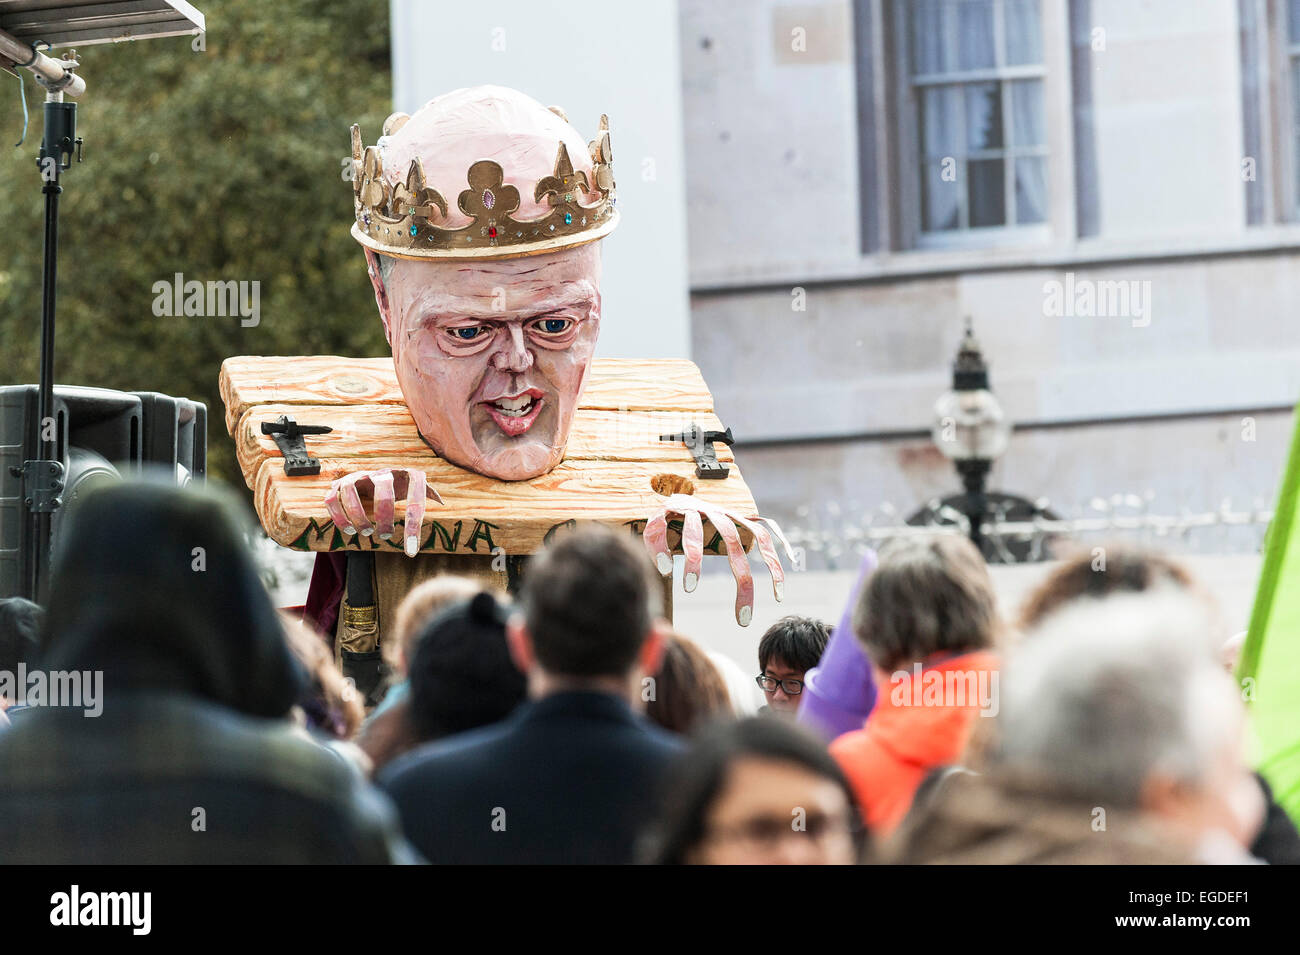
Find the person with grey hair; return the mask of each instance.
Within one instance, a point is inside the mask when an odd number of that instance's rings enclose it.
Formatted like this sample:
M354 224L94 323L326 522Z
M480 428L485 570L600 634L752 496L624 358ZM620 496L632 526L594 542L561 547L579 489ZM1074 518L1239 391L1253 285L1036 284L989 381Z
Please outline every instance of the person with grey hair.
M1004 666L997 747L990 755L986 774L953 779L925 810L917 813L903 828L898 858L904 862L1055 863L1235 863L1255 861L1246 850L1261 826L1265 804L1244 757L1245 713L1230 681L1214 663L1203 611L1179 595L1128 595L1078 603L1056 613L1011 654Z

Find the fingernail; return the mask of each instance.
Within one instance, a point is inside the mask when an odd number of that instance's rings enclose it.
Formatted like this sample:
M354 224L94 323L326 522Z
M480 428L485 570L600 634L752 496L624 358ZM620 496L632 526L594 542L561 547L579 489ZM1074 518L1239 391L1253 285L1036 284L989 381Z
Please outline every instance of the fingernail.
M378 537L382 540L388 541L393 537L392 533L381 533Z
M656 564L661 575L666 576L672 573L672 559L665 553L660 553L656 555Z
M698 584L698 575L694 573L686 573L684 580L684 590L689 593L694 591Z
M776 599L779 603L783 598L784 584L780 581L774 582L774 590Z
M752 607L748 606L745 606L740 609L738 616L738 621L740 626L744 627L749 625L752 619Z
M356 528L352 525L348 525L343 528L343 532L348 535L352 535L356 533Z
M417 539L413 538L408 538L405 543L405 553L410 557L414 557L418 551L419 543Z
M362 535L368 537L373 534L373 528L364 528L361 532Z

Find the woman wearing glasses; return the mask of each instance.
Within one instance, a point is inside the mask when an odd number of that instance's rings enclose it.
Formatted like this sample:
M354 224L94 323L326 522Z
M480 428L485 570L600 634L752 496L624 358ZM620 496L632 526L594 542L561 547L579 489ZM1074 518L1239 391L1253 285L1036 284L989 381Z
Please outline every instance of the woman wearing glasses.
M642 860L654 864L759 865L786 864L852 864L861 860L866 841L849 783L822 743L805 730L784 720L752 718L713 724L696 736L689 751L678 759L661 812L642 845Z

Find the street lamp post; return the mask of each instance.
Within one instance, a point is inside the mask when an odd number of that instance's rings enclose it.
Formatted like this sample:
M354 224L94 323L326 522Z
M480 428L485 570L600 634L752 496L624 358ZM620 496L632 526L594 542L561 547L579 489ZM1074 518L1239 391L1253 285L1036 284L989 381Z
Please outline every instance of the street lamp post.
M962 479L964 488L963 509L969 521L969 537L980 551L984 553L983 522L988 510L986 483L993 461L1006 452L1012 428L1000 404L990 390L988 368L974 335L969 317L964 336L954 363L952 389L939 398L935 406L934 440L940 451L953 462Z

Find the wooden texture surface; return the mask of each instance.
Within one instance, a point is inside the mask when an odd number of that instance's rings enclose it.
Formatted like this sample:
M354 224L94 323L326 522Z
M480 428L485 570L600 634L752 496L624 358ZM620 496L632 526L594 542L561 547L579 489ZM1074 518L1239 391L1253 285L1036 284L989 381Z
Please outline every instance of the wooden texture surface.
M421 553L534 554L553 535L580 521L593 521L638 532L672 490L686 491L744 517L758 513L728 447L715 444L719 459L732 466L728 478L714 482L695 478L693 457L681 442L659 442L658 435L680 431L694 421L706 429L720 429L710 394L695 364L685 360L595 360L574 421L565 460L550 473L528 481L502 483L443 461L422 441L400 395L391 360L314 357L235 357L222 364L220 387L240 464L264 528L276 542L301 550L400 550L402 537L400 526L392 542L341 534L329 519L322 500L330 482L351 472L389 467L420 467L443 499L442 506L431 500L423 521ZM322 461L319 476L287 477L281 454L271 437L260 434L260 423L289 413L300 425L325 424L335 431L305 438L308 452ZM705 540L711 553L725 553L720 540L706 520ZM676 548L679 524L670 526L669 542ZM742 531L742 541L748 548L751 535ZM398 503L399 526L405 505Z
M253 406L272 403L294 404L405 405L390 358L351 359L332 356L245 356L228 358L221 368L220 391L226 410L226 427L231 433L241 417ZM580 408L591 410L665 411L712 411L712 398L696 365L688 360L643 360L595 359Z

